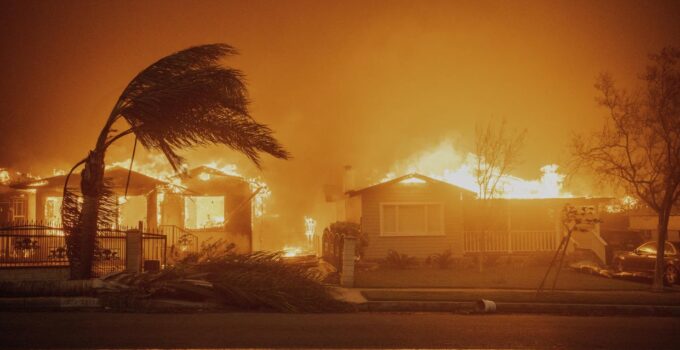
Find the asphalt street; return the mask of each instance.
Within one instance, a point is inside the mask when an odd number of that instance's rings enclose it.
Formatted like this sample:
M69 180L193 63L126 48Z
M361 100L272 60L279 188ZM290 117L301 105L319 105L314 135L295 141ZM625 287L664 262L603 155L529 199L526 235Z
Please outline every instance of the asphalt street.
M171 314L165 313L62 312L5 312L0 314L0 348L227 348L231 347L264 348L278 347L303 348L333 347L338 348L516 348L559 349L677 349L680 343L680 319L667 317L597 317L537 315L457 315L442 313L365 313L343 314L189 313Z

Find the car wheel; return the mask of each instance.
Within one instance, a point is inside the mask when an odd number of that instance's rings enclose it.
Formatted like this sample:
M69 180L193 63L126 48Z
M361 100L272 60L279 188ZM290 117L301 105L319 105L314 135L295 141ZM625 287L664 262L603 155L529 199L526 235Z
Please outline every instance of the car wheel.
M625 270L624 265L624 263L622 259L616 259L614 264L614 268L616 272L622 272Z
M665 270L664 277L664 281L666 285L671 286L678 283L678 270L673 266L667 266Z

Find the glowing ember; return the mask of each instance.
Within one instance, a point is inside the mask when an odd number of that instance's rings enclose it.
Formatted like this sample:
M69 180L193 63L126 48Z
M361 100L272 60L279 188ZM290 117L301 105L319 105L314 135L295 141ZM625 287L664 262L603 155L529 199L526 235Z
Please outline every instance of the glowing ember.
M476 157L472 153L463 154L455 149L451 141L445 141L436 147L418 154L403 162L399 162L380 182L388 181L395 178L399 175L411 173L417 173L467 189L479 194L479 188L476 181L475 172ZM528 180L513 176L506 176L500 179L499 184L501 198L548 198L573 197L570 193L561 191L565 175L557 173L558 165L552 164L541 167L543 174L539 180ZM413 183L423 181L416 178L407 178L402 183Z
M299 256L302 254L303 250L302 248L295 246L285 246L282 251L282 256L285 257L294 257Z

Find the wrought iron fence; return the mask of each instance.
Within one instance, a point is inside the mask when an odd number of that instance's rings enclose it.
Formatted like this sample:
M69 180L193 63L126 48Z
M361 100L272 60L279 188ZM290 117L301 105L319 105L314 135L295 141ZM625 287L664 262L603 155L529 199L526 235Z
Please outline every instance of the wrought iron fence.
M68 266L68 261L66 250L66 246L63 231L61 228L40 225L24 224L23 223L15 226L0 228L0 266L14 266L18 267L27 266Z
M65 236L63 227L50 226L34 223L23 223L0 228L0 268L15 267L65 267L69 266ZM93 275L97 277L111 273L125 270L127 255L126 248L127 232L131 230L109 228L99 230L96 236L93 266ZM142 233L142 258L145 270L158 270L166 265L166 236L162 234L150 233Z
M172 249L182 253L199 253L199 237L195 234L188 231L175 225L162 225L158 227L160 232L167 237L170 237L170 244Z
M158 271L166 265L166 257L167 243L166 236L162 234L148 233L142 233L142 247L143 269L145 271Z

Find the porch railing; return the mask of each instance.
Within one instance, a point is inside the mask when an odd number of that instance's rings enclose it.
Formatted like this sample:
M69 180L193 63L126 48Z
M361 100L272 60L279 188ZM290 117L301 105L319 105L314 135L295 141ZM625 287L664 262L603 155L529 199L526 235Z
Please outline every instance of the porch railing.
M558 234L554 231L516 231L465 231L463 235L464 239L463 245L465 253L474 253L483 252L502 253L504 252L511 253L552 251L556 249L559 242Z

